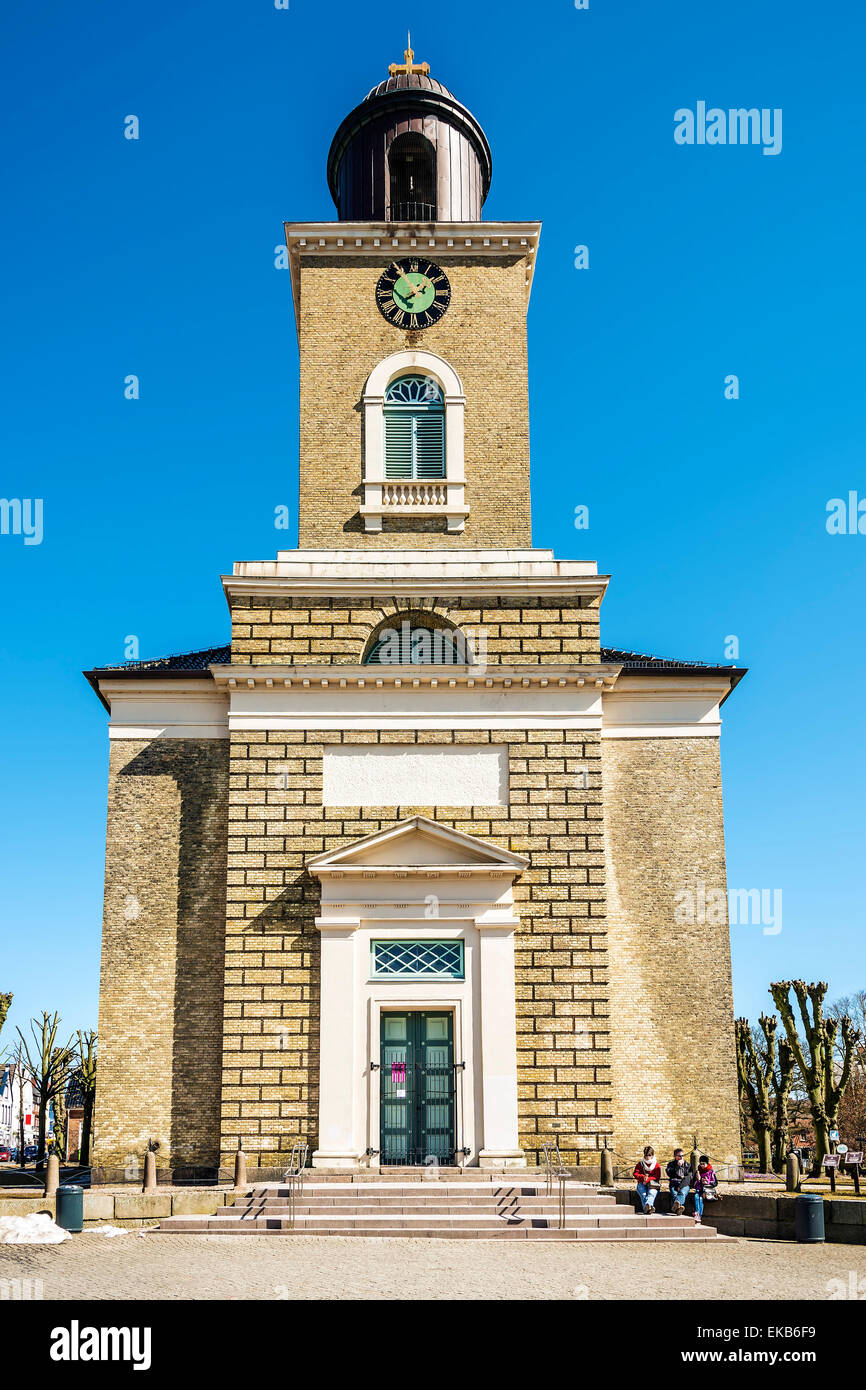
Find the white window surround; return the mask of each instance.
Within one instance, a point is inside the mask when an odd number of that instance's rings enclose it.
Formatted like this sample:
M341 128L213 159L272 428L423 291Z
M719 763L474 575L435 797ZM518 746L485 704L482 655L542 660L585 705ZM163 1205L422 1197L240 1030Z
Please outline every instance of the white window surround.
M470 509L465 503L465 395L459 375L444 359L423 350L405 350L390 356L378 364L369 377L362 396L364 420L363 500L360 509L367 532L381 532L384 516L446 516L448 533L462 533ZM442 389L445 404L446 474L444 479L424 481L407 479L389 480L385 478L384 439L384 407L387 388L396 378L410 372L432 377Z

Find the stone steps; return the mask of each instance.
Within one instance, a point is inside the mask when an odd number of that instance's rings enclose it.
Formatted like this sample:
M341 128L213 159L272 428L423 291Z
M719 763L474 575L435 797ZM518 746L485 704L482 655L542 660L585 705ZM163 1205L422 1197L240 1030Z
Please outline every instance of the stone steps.
M567 1240L705 1240L718 1238L713 1227L696 1226L691 1217L646 1216L616 1202L610 1189L600 1190L587 1184L569 1183L566 1194L566 1229L560 1229L558 1193L548 1197L544 1180L503 1181L485 1176L466 1181L465 1176L421 1184L417 1182L389 1178L359 1183L309 1178L295 1194L293 1221L289 1187L277 1183L257 1185L249 1194L211 1216L181 1216L166 1218L157 1229L162 1232L232 1235L250 1234L362 1236L380 1238L408 1237L493 1239L522 1237Z
M342 1220L347 1214L360 1216L381 1215L388 1218L415 1213L433 1218L447 1215L451 1213L468 1216L494 1215L501 1219L512 1212L530 1216L559 1212L556 1204L542 1204L526 1203L499 1206L466 1204L355 1204L297 1203L294 1213L320 1217L330 1216ZM249 1219L255 1217L290 1216L292 1208L287 1204L247 1207L226 1207L217 1214L219 1219ZM612 1204L596 1207L583 1204L568 1204L566 1209L568 1216L593 1217L604 1215L621 1219L629 1214Z
M529 1222L492 1224L475 1222L463 1224L444 1221L435 1225L418 1225L347 1222L337 1225L297 1222L293 1228L287 1219L259 1218L254 1221L220 1222L213 1218L178 1218L169 1218L160 1225L158 1232L233 1236L246 1235L276 1235L357 1236L369 1238L490 1239L517 1238L567 1240L650 1240L654 1241L718 1239L713 1229L688 1223L677 1227L672 1220L658 1227L646 1226L642 1227L626 1223L578 1227L571 1224L563 1231L554 1220L544 1226Z

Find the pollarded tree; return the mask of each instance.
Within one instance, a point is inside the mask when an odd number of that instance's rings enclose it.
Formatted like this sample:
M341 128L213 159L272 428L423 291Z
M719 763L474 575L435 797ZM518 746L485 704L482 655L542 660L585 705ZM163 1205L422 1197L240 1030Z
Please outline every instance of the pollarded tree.
M796 1069L795 1057L787 1039L782 1039L778 1046L778 1067L774 1068L771 1080L774 1096L773 1153L773 1171L780 1172L784 1170L788 1151L790 1147L790 1123L789 1100Z
M849 1083L840 1104L839 1115L839 1128L842 1136L852 1148L863 1149L862 1141L866 1136L866 991L862 990L849 997L839 999L827 1010L830 1015L841 1020L846 1014L851 1018L860 1036L855 1046ZM837 1065L841 1066L844 1061L843 1045L837 1037Z
M790 1046L784 1037L777 1043L776 1039L778 1024L776 1016L761 1015L760 1026L751 1028L751 1036L757 1063L768 1084L767 1102L770 1114L771 1130L772 1170L778 1172L784 1170L786 1158L790 1146L791 1096L796 1066Z
M860 1036L849 1015L825 1017L823 1008L828 986L826 982L807 984L801 980L776 982L770 985L770 992L782 1017L789 1045L802 1075L809 1099L815 1134L815 1171L819 1170L824 1156L830 1152L829 1132L837 1126L839 1106L849 1081L854 1051ZM800 1036L790 995L793 990L804 1032ZM841 1061L837 1063L836 1053L837 1043L841 1049Z
M90 1165L90 1151L92 1143L93 1121L95 1098L97 1062L97 1033L93 1031L84 1031L78 1030L78 1052L80 1065L79 1079L83 1097L83 1115L79 1155L79 1162L83 1165Z
M772 1172L770 1088L775 1059L775 1031L777 1023L776 1017L768 1018L762 1016L760 1021L766 1040L765 1056L761 1057L755 1043L748 1020L744 1018L736 1020L735 1033L738 1079L742 1101L751 1120L757 1143L760 1172Z
M68 1130L68 1113L66 1099L67 1085L58 1088L53 1098L54 1120L54 1152L58 1157L61 1163L65 1161Z

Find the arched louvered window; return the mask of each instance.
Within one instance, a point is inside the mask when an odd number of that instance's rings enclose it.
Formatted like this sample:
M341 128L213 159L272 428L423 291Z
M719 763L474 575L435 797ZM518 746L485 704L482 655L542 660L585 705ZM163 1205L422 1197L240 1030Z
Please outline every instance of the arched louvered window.
M421 664L447 665L470 664L467 642L460 631L416 625L408 620L399 621L395 618L392 624L381 629L364 659L364 664L398 665Z
M433 378L417 375L405 375L392 382L386 391L384 411L385 479L437 479L446 477L445 432L445 411L442 390Z
M435 221L437 216L436 203L436 151L431 141L419 133L407 132L396 137L392 142L389 153L390 185L389 221Z

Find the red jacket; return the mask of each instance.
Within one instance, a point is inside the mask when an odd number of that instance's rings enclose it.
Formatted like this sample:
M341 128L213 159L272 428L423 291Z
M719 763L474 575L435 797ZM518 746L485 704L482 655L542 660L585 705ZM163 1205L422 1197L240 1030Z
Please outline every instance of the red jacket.
M661 1169L660 1164L657 1160L654 1167L650 1171L645 1171L639 1160L635 1168L633 1176L638 1181L645 1182L660 1182L661 1178Z

